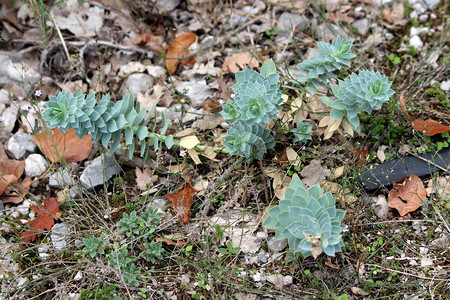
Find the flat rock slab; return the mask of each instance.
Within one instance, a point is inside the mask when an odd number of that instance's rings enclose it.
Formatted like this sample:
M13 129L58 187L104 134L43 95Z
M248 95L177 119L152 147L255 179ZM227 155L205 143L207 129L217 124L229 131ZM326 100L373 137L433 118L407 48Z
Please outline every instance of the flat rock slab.
M396 159L374 167L365 167L361 175L358 180L361 183L365 185L368 190L373 190L393 183L401 179L409 176L413 174L419 176L423 176L428 175L436 171L444 169L449 169L450 165L450 148L448 148L435 153L430 153L419 155L419 157L413 156L409 156L404 158Z
M85 169L80 177L80 182L83 187L87 189L91 189L95 187L103 184L109 180L112 177L117 174L120 168L116 161L108 154L104 154L104 157L100 156L93 160L91 164Z

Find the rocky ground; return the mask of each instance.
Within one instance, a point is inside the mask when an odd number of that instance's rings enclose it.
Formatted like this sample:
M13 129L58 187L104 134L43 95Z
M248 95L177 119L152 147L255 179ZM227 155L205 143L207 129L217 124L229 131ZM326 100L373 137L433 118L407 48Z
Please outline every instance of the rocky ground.
M448 100L449 26L446 0L381 1L235 1L172 0L140 1L33 1L5 1L0 6L0 141L0 200L0 299L387 299L447 299L450 295L450 220L449 147L450 104ZM144 161L137 146L131 160L123 144L112 154L86 136L81 140L72 133L51 132L41 115L50 97L62 91L108 94L114 102L131 93L141 107L151 110L156 105L155 127L161 128L163 114L170 122L167 132L185 140L181 148L158 148ZM341 79L363 68L384 73L393 83L394 96L381 109L360 115L362 132L352 136L342 129L331 130L322 124L329 108L320 100L292 82L292 67L311 56L318 41L333 42L338 35L353 42L354 58L351 67L336 73ZM220 153L196 153L190 143L220 147L229 126L219 114L224 103L233 96L234 73L246 67L258 70L270 57L276 64L285 101L276 121L270 123L277 144L261 161L248 163L238 157ZM288 249L286 240L275 240L273 232L261 226L268 207L283 199L286 186L295 175L308 187L318 183L337 198L337 206L346 211L343 249L333 257L304 258ZM303 120L313 126L312 139L303 145L294 144L288 130ZM400 195L398 205L391 203L403 185L409 187L408 181L420 186L423 200L416 203ZM177 199L189 199L192 203L175 206ZM161 214L147 216L148 206ZM180 219L175 210L188 211ZM152 226L140 225L146 217ZM64 159L54 153L55 144Z

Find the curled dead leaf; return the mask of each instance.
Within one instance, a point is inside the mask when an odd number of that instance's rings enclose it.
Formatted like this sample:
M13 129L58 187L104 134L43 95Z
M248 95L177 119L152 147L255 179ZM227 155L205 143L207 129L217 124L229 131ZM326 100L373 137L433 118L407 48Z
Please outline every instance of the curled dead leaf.
M185 187L177 193L170 193L165 196L170 201L170 205L175 211L178 217L178 222L189 223L189 216L192 202L197 191L192 187L190 182L186 182Z
M59 127L50 131L35 134L34 141L38 146L41 151L52 163L59 162L63 160L68 163L81 161L87 158L91 152L92 148L92 141L89 135L86 135L81 139L76 135L74 129L70 128L67 132L61 133Z
M246 51L240 53L236 53L226 58L222 66L222 72L225 73L232 72L234 73L242 70L247 66L251 69L261 66L259 62L256 58L252 56L250 52Z
M186 33L180 35L176 37L170 45L166 55L167 56L166 61L166 66L170 73L173 74L176 72L179 63L181 62L184 64L194 64L196 58L192 57L181 59L183 57L191 55L191 54L187 49L196 39L196 34L192 33Z
M31 206L30 209L37 214L36 218L26 224L30 226L29 230L22 233L21 236L24 242L32 242L38 237L42 235L43 230L49 230L53 227L54 223L54 219L58 219L61 215L61 213L59 210L59 204L56 198L48 198L44 200L44 205L39 207L35 206Z
M400 183L394 183L393 187L390 191L388 197L388 203L389 207L397 209L400 215L403 216L410 212L414 211L419 208L422 202L426 197L426 191L424 186L422 182L419 177L415 175L412 175Z
M426 120L415 120L411 122L411 123L416 130L428 136L432 136L437 134L442 133L450 132L450 126L438 123L437 121L430 119Z

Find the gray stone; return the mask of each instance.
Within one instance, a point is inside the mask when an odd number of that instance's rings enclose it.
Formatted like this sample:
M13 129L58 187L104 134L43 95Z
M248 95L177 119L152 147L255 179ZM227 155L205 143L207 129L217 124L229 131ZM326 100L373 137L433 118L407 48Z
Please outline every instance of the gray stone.
M419 50L423 47L423 43L419 36L415 35L416 36L411 37L409 41L409 45L413 46L414 48Z
M288 242L287 243L287 239L280 240L276 240L274 236L272 237L270 237L267 244L268 244L268 247L269 251L274 252L280 252L284 250L287 246Z
M248 19L244 16L238 14L232 13L229 20L229 24L230 24L232 28L234 28L245 23ZM229 27L228 25L227 27Z
M412 7L414 10L415 11L419 13L420 14L426 13L427 9L422 3L419 2L414 4L413 3Z
M163 210L167 203L168 202L164 199L162 198L158 198L154 200L153 200L151 204L150 205L152 208L157 209Z
M49 163L47 161L42 155L38 154L30 154L25 160L25 172L26 176L30 176L35 177L42 175L47 169L49 167Z
M450 91L450 80L445 80L447 81L443 81L440 83L440 87L442 90L447 92Z
M432 8L436 6L440 3L440 0L424 0L424 1L430 9L431 8Z
M6 148L11 154L13 154L14 158L18 160L22 159L27 153L33 153L37 150L37 146L34 142L33 140L33 136L23 132L17 132L9 139L7 143Z
M260 10L259 11L259 7L246 6L244 7L243 8L244 13L249 14L256 15L258 14Z
M156 0L156 2L155 4L158 10L158 12L162 13L165 12L171 12L180 4L180 0Z
M163 67L159 66L146 66L147 73L151 76L157 78L163 76L165 76L167 73L165 69Z
M100 156L93 160L91 164L87 167L85 169L80 177L80 182L83 187L87 189L91 189L95 187L103 184L109 180L112 177L117 174L120 168L116 161L108 154L104 154L103 156Z
M321 23L320 25L316 26L313 27L316 34L319 38L319 40L325 41L327 42L334 41L336 37L336 36L340 36L346 40L350 39L347 33L340 27L334 24Z
M178 93L186 95L189 100L194 108L200 108L203 102L214 95L214 92L212 88L208 86L205 80L197 82L182 82L176 85L176 90Z
M298 31L303 31L308 23L308 19L305 16L297 14L293 14L288 12L283 12L280 17L279 20L279 33L283 35L288 34L289 34L291 30L296 29L300 30Z
M366 35L368 32L370 28L370 23L369 19L365 18L363 19L359 19L352 23L352 26L356 27L360 35Z
M26 96L30 90L30 86L37 84L41 78L40 73L29 65L26 65L21 56L21 55L12 52L0 51L0 86L10 84L12 83L14 86L14 92L18 92L22 96Z
M62 251L66 250L67 246L67 237L69 234L69 230L68 226L64 223L58 223L53 226L50 232L51 234L50 236L55 250L58 251Z
M69 186L73 185L73 180L71 172L67 170L64 169L62 170L54 173L50 175L49 182L49 186L52 187L63 187L69 185Z
M0 123L3 128L5 132L10 133L13 129L17 120L18 111L18 107L15 107L17 106L13 104L4 110L4 111L1 118L2 122Z
M145 92L153 86L153 79L150 75L142 73L136 73L129 75L125 83L125 86L122 92L122 96L130 93L136 98L139 92L145 93Z

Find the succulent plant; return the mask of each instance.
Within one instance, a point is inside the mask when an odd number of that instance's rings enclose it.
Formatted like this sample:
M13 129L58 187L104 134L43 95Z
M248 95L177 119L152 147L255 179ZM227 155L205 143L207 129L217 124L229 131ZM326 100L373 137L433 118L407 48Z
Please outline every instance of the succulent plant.
M294 133L294 142L303 143L304 143L308 140L312 139L311 135L310 134L311 131L313 126L304 124L303 121L301 121L297 124L297 128L290 130L292 131L289 131Z
M352 41L346 41L339 36L338 36L332 44L322 42L318 42L318 46L320 54L313 50L314 57L308 59L298 64L292 72L297 82L305 84L308 92L314 95L319 87L329 87L327 80L331 78L337 78L332 72L341 69L343 65L350 66L349 60L357 56L350 52Z
M298 177L294 177L285 192L285 199L280 201L279 205L272 208L268 211L268 216L264 222L264 226L269 229L275 229L275 236L277 240L287 239L290 248L306 257L310 256L317 257L320 253L324 252L328 255L333 256L340 251L343 245L341 233L345 227L341 222L346 212L335 207L336 200L329 192L325 193L319 185L312 186L306 190Z
M359 72L359 74L353 73L345 81L339 80L339 84L331 86L333 93L336 98L334 101L327 97L322 97L323 101L329 106L333 108L330 114L330 118L338 120L346 116L354 130L360 133L360 125L359 118L357 114L360 110L371 113L374 108L381 107L383 103L387 102L394 92L391 88L392 82L387 79L387 77L377 72L364 70Z
M225 120L230 124L228 134L224 139L224 146L228 148L231 155L237 154L246 157L249 161L266 153L267 148L274 147L273 138L270 134L270 131L264 128L265 124L272 118L276 118L278 112L281 108L280 104L282 101L281 92L278 85L279 76L276 72L275 63L271 60L264 62L260 73L246 68L243 71L235 73L237 82L233 85L233 89L235 96L233 100L229 100L223 107L221 114Z
M89 93L86 97L81 91L73 94L70 92L61 92L56 96L50 96L50 100L47 104L47 108L43 114L43 118L48 121L51 127L55 127L60 126L62 133L72 127L80 138L89 133L94 141L101 141L103 146L107 147L109 142L113 142L110 149L111 153L116 150L123 134L125 137L125 142L128 147L130 156L132 155L135 145L135 136L141 143L141 154L144 154L147 146L146 139L150 137L147 125L150 115L146 119L147 110L144 108L141 109L139 103L135 104L132 94L127 95L121 100L114 103L110 99L109 94L104 95L98 105L94 93ZM169 123L164 119L162 128L159 134L163 136ZM155 143L155 134L153 137Z
M223 138L224 142L223 145L227 147L229 150L230 155L242 155L250 160L253 158L259 158L259 152L263 156L266 152L268 147L270 148L274 146L273 139L269 130L264 128L264 126L257 124L255 124L248 126L241 122L240 122L229 128L227 136Z

